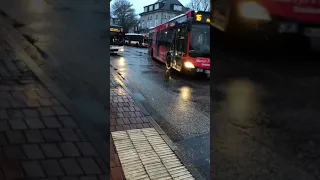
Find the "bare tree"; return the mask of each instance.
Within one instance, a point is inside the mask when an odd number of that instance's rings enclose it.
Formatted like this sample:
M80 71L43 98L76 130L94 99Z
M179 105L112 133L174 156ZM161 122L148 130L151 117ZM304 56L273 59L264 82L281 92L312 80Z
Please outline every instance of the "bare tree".
M127 0L117 0L112 4L112 8L111 12L113 17L117 18L117 20L118 24L116 25L122 26L122 27L126 33L131 27L132 27L137 25L138 21L135 13L135 9L132 8L132 4Z
M193 10L199 11L203 11L210 12L210 0L190 0L192 1L185 6Z

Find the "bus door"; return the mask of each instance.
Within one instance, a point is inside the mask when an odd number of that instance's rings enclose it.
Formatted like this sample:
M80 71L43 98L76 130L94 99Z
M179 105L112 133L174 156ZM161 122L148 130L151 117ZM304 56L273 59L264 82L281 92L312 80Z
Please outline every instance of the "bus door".
M153 40L154 36L153 38L154 33L152 32L153 33L149 33L149 35L148 39L149 37L148 42L149 42L148 45L148 50L150 54L150 55L154 53L152 52L151 52L153 44Z
M171 35L172 33L170 45L171 46L170 50L171 48L171 52L170 52L172 55L172 63L173 67L176 67L177 62L176 60L177 40L178 34L176 30L170 29Z
M159 57L160 49L160 45L161 41L160 38L161 36L160 35L162 31L161 29L160 31L156 32L156 56Z
M187 36L187 29L186 25L184 25L180 27L177 33L176 40L176 45L175 54L176 68L180 71L183 65L183 56L184 56L186 52Z

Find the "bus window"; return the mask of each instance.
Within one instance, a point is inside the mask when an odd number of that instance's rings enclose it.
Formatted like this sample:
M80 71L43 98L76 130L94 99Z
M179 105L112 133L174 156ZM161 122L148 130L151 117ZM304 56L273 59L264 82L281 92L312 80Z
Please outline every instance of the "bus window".
M185 53L186 51L186 43L185 38L186 40L185 36L180 36L178 40L176 41L178 41L177 44L178 45L177 48L177 52L180 53Z
M173 37L174 39L174 30L171 28L167 30L167 37L166 35L167 42L167 46L170 47L171 47L172 44L174 40Z
M186 46L187 42L186 40L187 38L186 27L182 27L181 29L180 27L179 37L178 35L177 42L177 49L178 53L183 54L181 53L186 53Z
M191 34L190 43L190 53L199 53L210 54L210 27L205 26L201 25L193 25Z
M164 46L165 44L165 31L163 30L160 31L159 40L159 45Z

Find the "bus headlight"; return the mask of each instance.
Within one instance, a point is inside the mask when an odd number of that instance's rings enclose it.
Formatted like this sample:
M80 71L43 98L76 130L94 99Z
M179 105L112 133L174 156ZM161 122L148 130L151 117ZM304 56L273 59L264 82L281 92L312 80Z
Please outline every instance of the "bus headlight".
M125 50L122 48L120 49L118 50L122 52Z
M251 1L252 2L245 2L241 3L239 7L240 13L243 17L248 19L263 20L271 20L271 18L268 11L261 5L255 2Z
M194 65L190 62L186 62L184 63L185 67L190 68L195 68Z

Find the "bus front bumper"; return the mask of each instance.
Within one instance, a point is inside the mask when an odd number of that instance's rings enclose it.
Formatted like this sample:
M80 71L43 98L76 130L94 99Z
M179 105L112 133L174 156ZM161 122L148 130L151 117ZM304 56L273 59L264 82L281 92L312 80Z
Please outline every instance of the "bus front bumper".
M266 22L264 21L256 21L255 23L243 22L237 26L237 31L241 36L257 38L259 37L268 38L277 38L288 37L296 39L309 39L316 38L320 37L320 24L304 22L299 20L290 19L282 17L274 17L273 15L272 20Z
M185 72L187 73L194 74L207 74L205 75L210 76L210 69L206 69L197 67L193 68L185 68Z
M194 71L197 73L201 73L210 74L210 69L197 68L196 67Z

